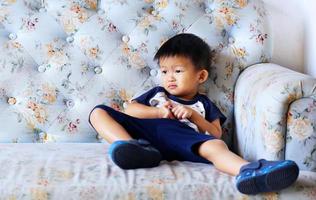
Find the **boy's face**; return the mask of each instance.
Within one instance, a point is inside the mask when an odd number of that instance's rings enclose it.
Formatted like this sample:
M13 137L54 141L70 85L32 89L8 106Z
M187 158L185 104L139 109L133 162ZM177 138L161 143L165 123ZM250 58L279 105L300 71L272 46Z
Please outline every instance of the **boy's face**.
M198 86L202 83L207 79L208 73L206 70L196 70L190 59L182 56L171 56L169 57L163 57L159 59L159 62L161 74L161 81L163 86L169 93L185 100L190 100L195 96L198 91Z

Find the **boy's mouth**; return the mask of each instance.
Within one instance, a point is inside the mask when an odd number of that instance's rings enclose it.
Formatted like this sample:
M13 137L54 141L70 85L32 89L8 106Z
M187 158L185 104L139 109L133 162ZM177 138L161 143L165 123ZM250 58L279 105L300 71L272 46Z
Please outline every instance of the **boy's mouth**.
M167 86L169 87L168 88L170 89L174 89L178 86L176 84L172 84Z

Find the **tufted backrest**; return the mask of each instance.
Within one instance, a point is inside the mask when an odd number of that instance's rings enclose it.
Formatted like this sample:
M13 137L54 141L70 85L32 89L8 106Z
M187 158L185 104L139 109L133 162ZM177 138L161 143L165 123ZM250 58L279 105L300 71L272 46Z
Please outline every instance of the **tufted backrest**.
M153 56L162 43L177 33L186 32L197 34L210 45L215 54L211 68L210 78L200 91L206 93L228 118L223 127L224 131L223 139L231 146L234 128L233 117L234 85L240 73L249 65L267 61L270 56L270 37L265 18L266 14L261 0L103 0L55 0L3 0L0 6L0 123L0 142L97 142L98 138L92 127L88 123L88 114L95 105L103 103L120 110L124 109L124 103L159 83L159 74L157 63L153 61Z

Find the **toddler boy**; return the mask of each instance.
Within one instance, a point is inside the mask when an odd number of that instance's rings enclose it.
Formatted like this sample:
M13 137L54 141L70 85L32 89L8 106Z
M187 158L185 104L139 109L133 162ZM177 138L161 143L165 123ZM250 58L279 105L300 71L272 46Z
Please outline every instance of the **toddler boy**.
M290 186L298 177L299 169L296 163L290 160L270 161L263 159L253 162L249 162L230 151L225 143L221 138L222 134L221 125L225 122L226 118L211 100L206 96L198 92L199 86L208 79L211 54L210 47L200 38L190 33L182 33L171 38L160 47L154 58L159 64L161 75L161 86L155 87L130 102L125 110L124 114L104 105L98 105L90 112L89 122L98 133L111 144L109 153L114 163L123 169L145 168L158 166L161 160L175 160L208 163L213 165L222 172L235 176L237 189L243 194L256 194L262 192L276 191Z

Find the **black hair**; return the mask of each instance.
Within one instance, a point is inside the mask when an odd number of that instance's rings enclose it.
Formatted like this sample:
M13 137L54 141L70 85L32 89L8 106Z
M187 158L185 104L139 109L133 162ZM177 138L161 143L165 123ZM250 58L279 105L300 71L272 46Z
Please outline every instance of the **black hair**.
M154 57L154 60L157 60L159 64L159 59L163 57L176 56L183 56L189 58L196 69L199 70L204 69L208 71L210 67L211 63L211 59L212 53L209 45L203 40L199 37L193 34L189 33L182 33L176 35L172 37L164 43L162 45L158 50Z

